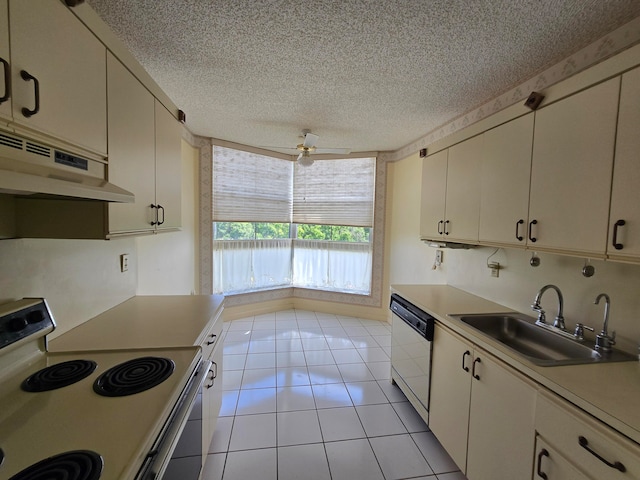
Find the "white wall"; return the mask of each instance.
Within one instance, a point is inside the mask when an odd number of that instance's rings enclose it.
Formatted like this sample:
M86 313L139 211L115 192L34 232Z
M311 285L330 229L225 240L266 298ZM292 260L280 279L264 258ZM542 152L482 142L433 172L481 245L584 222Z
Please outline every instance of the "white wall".
M90 240L13 239L0 241L0 302L4 303L26 297L43 297L47 299L58 326L52 337L56 336L136 294L137 274L135 256L135 241L130 238L109 241ZM120 257L121 253L130 253L131 261L129 272L120 273Z
M391 204L388 210L389 275L391 284L441 284L446 283L447 279L442 269L432 270L435 258L435 249L430 248L420 241L420 206L422 161L417 153L405 159L388 165L388 176Z
M591 261L596 271L594 277L586 278L581 273L585 259L540 253L541 265L535 268L528 263L533 252L515 249L500 249L491 259L505 267L497 278L491 277L486 260L497 249L485 247L468 250L444 250L444 261L440 270L431 270L436 250L419 241L419 209L421 160L415 155L390 165L393 203L388 220L391 224L390 247L390 284L430 284L445 283L533 316L530 306L538 290L544 285L550 283L556 284L562 291L565 299L565 317L568 328L579 322L598 328L602 327L604 304L593 305L596 296L602 292L609 293L612 303L609 327L619 334L619 346L633 352L640 341L640 266L595 260ZM549 291L544 295L542 304L551 319L557 311L557 301L554 292Z

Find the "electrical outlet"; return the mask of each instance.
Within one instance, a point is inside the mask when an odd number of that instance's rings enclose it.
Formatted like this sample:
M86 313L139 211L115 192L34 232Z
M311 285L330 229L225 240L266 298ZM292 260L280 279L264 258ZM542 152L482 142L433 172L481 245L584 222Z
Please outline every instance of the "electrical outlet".
M121 272L125 272L128 271L129 258L129 254L121 254L120 256L120 260Z
M442 263L443 259L443 251L441 250L436 250L436 254L435 261L438 266Z
M501 268L499 262L492 262L488 264L489 269L490 268L492 277L499 277L499 272Z

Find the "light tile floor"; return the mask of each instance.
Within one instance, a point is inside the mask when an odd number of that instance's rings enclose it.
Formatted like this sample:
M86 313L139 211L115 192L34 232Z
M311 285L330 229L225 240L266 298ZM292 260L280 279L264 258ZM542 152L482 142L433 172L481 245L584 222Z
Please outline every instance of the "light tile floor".
M223 374L224 395L222 407L203 473L203 480L401 480L466 480L400 390L390 382L391 327L383 322L297 310L287 310L225 323Z

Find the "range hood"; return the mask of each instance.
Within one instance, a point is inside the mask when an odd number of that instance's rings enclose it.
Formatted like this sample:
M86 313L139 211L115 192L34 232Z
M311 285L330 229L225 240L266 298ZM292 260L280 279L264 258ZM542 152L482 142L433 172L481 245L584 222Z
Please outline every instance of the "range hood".
M133 203L135 199L134 194L105 180L105 165L97 161L81 157L11 134L0 132L0 193L15 195L36 195L41 198L58 197L124 203Z

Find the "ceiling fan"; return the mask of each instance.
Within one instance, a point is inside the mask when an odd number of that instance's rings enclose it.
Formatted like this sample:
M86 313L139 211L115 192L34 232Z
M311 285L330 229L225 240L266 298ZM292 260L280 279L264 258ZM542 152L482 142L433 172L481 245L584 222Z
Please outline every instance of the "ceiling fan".
M291 150L295 150L299 152L297 159L298 163L303 166L309 166L315 162L311 156L312 153L321 154L348 154L351 150L348 148L317 148L316 146L319 136L313 133L309 130L305 129L302 133L303 142L295 147L295 149L291 148Z

